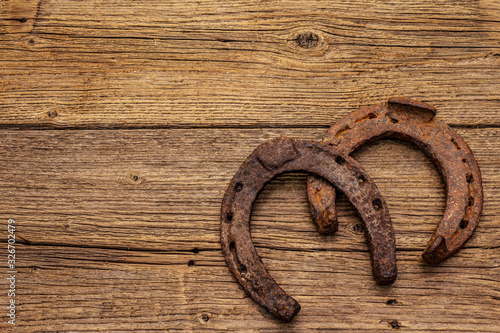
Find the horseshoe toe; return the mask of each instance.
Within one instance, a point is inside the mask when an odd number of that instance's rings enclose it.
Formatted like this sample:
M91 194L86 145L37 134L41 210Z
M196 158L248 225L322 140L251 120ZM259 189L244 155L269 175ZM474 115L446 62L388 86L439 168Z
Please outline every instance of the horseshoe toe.
M444 181L447 193L447 202L445 212L423 254L423 259L430 264L438 264L455 254L471 236L479 221L483 203L481 176L478 164L465 141L447 125L434 119L436 108L422 102L401 97L395 97L384 103L360 109L349 114L331 127L323 138L323 143L333 147L342 154L348 155L364 144L383 138L394 138L411 142L423 150L435 163ZM334 202L335 198L335 190L322 179L310 176L307 182L308 196L313 218L319 230L337 229L337 225ZM329 210L325 215L333 217L327 221L322 217L325 210Z
M401 111L402 115L406 117L417 117L421 118L422 122L427 122L433 119L437 112L436 108L426 103L419 101L403 97L393 97L388 99L388 105L391 110L397 111Z
M252 206L260 190L277 175L293 171L303 171L315 174L325 179L342 191L357 209L366 226L365 230L372 262L372 268L375 280L380 284L390 284L396 279L397 273L395 251L395 239L387 207L373 181L353 159L330 150L319 144L298 140L280 138L263 143L247 158L231 181L222 201L221 216L221 243L224 256L232 273L252 299L261 305L276 317L284 321L289 321L301 310L298 302L284 292L270 275L256 252L250 234L250 219Z

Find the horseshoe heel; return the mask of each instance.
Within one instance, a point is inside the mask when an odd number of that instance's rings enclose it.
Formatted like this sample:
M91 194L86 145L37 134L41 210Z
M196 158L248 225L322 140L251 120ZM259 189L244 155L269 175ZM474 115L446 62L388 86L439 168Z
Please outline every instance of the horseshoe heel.
M299 303L282 290L268 272L256 251L250 235L250 218L253 204L260 190L277 175L293 171L306 171L324 178L345 194L357 209L366 226L365 230L372 262L372 268L375 280L380 284L391 284L396 278L397 273L395 251L395 240L388 209L375 184L355 160L347 156L343 156L317 143L283 138L279 138L267 142L258 147L254 151L241 166L231 181L222 201L221 216L221 243L224 256L231 271L250 297L276 317L288 323L300 310Z
M471 236L479 221L482 209L483 201L481 174L477 162L465 141L447 125L433 118L437 112L435 108L422 102L400 97L389 99L388 103L384 103L360 109L351 113L332 126L324 136L323 143L344 155L348 155L365 143L382 138L394 138L412 142L423 150L437 166L445 185L447 196L447 203L443 218L437 226L422 256L424 260L430 264L438 264L455 254ZM326 182L318 177L310 176L307 182L307 190L313 219L319 232L328 233L337 229L335 206L335 190Z

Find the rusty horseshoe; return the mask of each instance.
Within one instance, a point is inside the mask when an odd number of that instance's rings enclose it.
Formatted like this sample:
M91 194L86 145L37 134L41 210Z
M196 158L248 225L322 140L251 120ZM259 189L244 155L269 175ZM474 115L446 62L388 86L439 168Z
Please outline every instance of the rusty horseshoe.
M303 171L315 174L327 180L346 195L356 208L366 226L365 231L368 242L374 278L378 284L391 284L396 278L397 272L395 252L395 238L388 209L375 184L355 160L348 156L344 156L318 143L285 138L278 138L266 142L256 148L241 166L231 181L222 201L221 214L221 243L224 256L231 271L250 297L276 317L284 321L290 321L300 310L299 303L282 290L268 272L256 251L250 235L250 218L253 204L260 190L271 180L278 175L286 172Z
M445 185L447 196L447 203L443 218L437 226L422 256L428 264L438 264L455 254L471 236L479 221L482 209L483 199L480 171L477 162L465 141L447 125L435 119L436 109L426 103L401 97L391 98L387 102L363 108L350 113L332 126L323 138L323 144L330 146L343 155L348 155L365 143L382 138L395 138L411 142L423 150L437 166ZM335 206L335 191L326 181L311 175L307 182L307 191L314 223L320 233L330 233L337 231L337 224Z

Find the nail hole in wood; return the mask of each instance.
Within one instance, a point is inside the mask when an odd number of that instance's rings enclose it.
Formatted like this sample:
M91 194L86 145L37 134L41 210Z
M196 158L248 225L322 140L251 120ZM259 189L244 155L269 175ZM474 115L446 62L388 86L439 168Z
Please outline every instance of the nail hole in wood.
M398 301L395 299L390 299L388 300L387 300L386 304L389 305L398 305Z
M401 328L401 324L396 320L395 320L388 322L390 326L394 329L399 330Z

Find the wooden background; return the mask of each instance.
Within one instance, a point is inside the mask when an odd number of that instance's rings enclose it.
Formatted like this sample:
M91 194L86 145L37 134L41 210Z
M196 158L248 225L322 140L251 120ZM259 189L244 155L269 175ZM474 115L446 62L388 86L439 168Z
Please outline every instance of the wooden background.
M236 1L152 0L120 1L4 0L0 2L0 204L2 255L0 330L21 332L234 331L281 332L323 331L366 332L500 332L500 2L496 0L444 0ZM424 264L420 256L444 210L445 194L437 169L423 153L411 145L395 141L381 141L360 149L354 155L374 178L389 206L397 238L399 278L392 287L374 284L362 223L344 197L339 198L340 232L331 236L317 235L311 221L306 200L304 174L285 175L270 183L259 196L252 218L252 235L259 254L279 284L302 304L302 311L291 324L279 323L247 297L226 266L219 244L219 213L221 199L233 174L249 153L263 141L279 136L319 140L329 126L352 110L386 100L393 95L420 99L439 108L437 118L451 125L468 142L482 169L485 200L483 216L474 236L457 255L436 268ZM17 220L17 325L14 331L7 323L6 234L8 218Z

